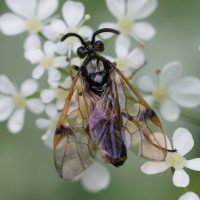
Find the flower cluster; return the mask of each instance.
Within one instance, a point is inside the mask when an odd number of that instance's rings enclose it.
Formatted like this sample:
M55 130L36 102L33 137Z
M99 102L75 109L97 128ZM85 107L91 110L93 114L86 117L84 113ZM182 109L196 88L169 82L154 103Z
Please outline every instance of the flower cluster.
M6 75L0 74L0 122L8 120L7 125L9 131L14 134L19 133L22 129L24 124L26 108L35 114L41 114L44 110L48 118L38 118L35 123L39 129L47 130L41 138L46 146L52 149L53 145L54 133L60 116L60 112L64 107L65 101L68 95L72 82L69 71L70 65L75 65L79 66L83 63L84 59L80 59L76 54L77 49L81 44L77 37L71 37L62 42L59 40L67 33L74 33L78 34L85 39L91 39L94 30L89 25L84 25L85 21L90 20L90 15L85 13L84 3L67 0L63 5L60 14L54 14L57 10L59 4L59 0L5 0L7 6L12 12L1 15L0 22L0 29L3 34L11 36L19 34L27 31L28 35L23 44L24 52L24 58L33 65L32 77L24 81L18 90L15 80L11 81ZM146 64L145 54L142 48L145 42L150 40L155 36L156 32L155 28L148 22L140 21L153 13L157 7L159 1L155 0L106 0L106 4L110 12L118 20L114 22L105 22L98 25L99 29L104 28L112 28L120 31L121 35L117 36L115 42L115 57L103 55L112 62L117 62L117 67L126 76L128 80L132 78L133 74ZM183 67L179 61L174 61L165 65L163 69L157 71L157 82L152 81L150 77L146 75L140 77L136 86L150 106L157 108L159 107L160 112L164 119L171 123L178 120L181 114L180 106L188 109L200 106L200 80L195 77L187 77L181 78ZM200 157L192 160L187 160L183 157L193 148L194 142L191 133L186 129L180 128L175 131L173 138L173 147L177 152L168 152L164 162L148 162L141 166L141 170L147 174L154 174L159 173L171 168L173 172L173 183L178 187L186 187L189 183L189 177L183 168L186 167L193 170L200 171ZM83 173L76 177L75 181L80 180L84 188L88 191L94 193L107 188L110 182L110 175L108 169L95 160L92 165ZM195 193L189 192L179 198L179 200L200 199ZM114 38L112 33L100 33L101 39L109 42ZM48 76L46 81L47 85L45 88L39 88L38 79L45 77L46 72ZM137 47L131 49L131 38L134 38L138 43ZM169 139L166 137L168 150L172 149Z
M162 70L158 70L158 78L157 83L154 83L149 76L146 75L141 77L138 81L138 86L142 91L147 93L143 96L150 106L153 106L153 103L159 103L160 107L159 106L160 112L165 120L172 122L178 120L181 112L179 106L187 108L194 108L200 106L200 80L197 78L192 76L188 77L180 78L182 74L183 70L182 64L178 61L174 61L165 65Z

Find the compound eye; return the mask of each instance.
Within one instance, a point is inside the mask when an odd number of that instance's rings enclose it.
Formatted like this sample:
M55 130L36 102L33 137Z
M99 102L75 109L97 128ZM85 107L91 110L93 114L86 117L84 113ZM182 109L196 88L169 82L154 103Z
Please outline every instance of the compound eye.
M103 42L99 41L96 41L94 45L95 45L95 51L103 52L104 50L104 46Z
M80 58L84 58L87 54L88 53L87 49L83 46L79 47L77 50L77 54L79 57Z

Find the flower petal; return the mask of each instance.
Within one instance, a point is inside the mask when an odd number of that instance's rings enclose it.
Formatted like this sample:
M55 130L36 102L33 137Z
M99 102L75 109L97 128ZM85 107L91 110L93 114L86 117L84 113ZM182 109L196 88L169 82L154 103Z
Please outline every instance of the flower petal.
M200 158L195 158L197 159L187 160L187 165L184 167L186 167L193 170L200 171Z
M36 80L30 79L25 80L21 85L20 88L21 93L26 97L30 96L31 95L36 92L36 91L38 88L38 84Z
M50 41L46 41L44 44L44 51L46 55L54 56L53 55L55 54L56 48L56 44L54 42Z
M59 67L63 68L67 66L67 65L70 63L66 61L66 56L60 56L55 58L56 61L59 65Z
M64 34L66 32L67 28L67 27L64 21L60 19L56 19L54 20L50 23L50 27L52 30L54 32L58 34Z
M39 36L36 34L30 34L26 39L24 42L23 46L25 51L31 49L39 47L41 47L41 42Z
M174 102L169 99L166 100L160 104L160 111L164 119L170 122L172 122L178 120L180 113L180 109Z
M182 169L183 170L175 170L173 177L173 182L175 186L180 187L184 187L188 186L189 182L189 177L187 173Z
M43 20L49 17L57 10L59 2L58 0L40 0L38 5L37 16L38 16Z
M83 4L80 2L76 2L69 1L65 2L62 8L62 14L64 19L69 27L76 27L84 16L85 9Z
M57 115L58 113L56 108L54 104L48 104L45 109L46 114L50 117L48 118L53 118L57 117Z
M68 47L68 43L66 42L62 42L58 41L56 45L56 51L58 54L63 55L67 53Z
M52 69L54 70L50 70L48 73L49 80L50 79L54 81L56 81L60 80L61 77L61 73L56 69Z
M50 40L55 41L56 39L55 34L56 36L56 32L52 31L52 28L51 30L50 25L47 25L43 27L41 32L43 33L41 34L45 35L43 36Z
M163 172L169 168L169 166L165 163L167 162L163 162L157 163L149 161L149 162L144 163L141 167L141 171L146 174L156 174L162 172Z
M179 128L174 132L173 137L173 147L178 150L178 154L179 153L183 156L189 152L193 147L194 145L194 141L192 135L187 129L183 128Z
M106 0L106 3L109 10L112 14L112 15L118 19L119 17L125 14L125 0Z
M41 118L37 119L35 122L36 126L40 129L47 129L50 125L50 120Z
M78 41L74 43L73 44L72 48L74 53L75 54L77 55L77 49L81 46L82 46L81 42L80 41Z
M194 77L184 77L186 78L179 79L174 85L170 87L170 98L174 101L179 105L188 108L192 108L196 107L200 105L200 81L198 78Z
M65 104L65 100L57 100L56 104L56 108L59 110L62 110L63 109Z
M24 123L25 109L17 109L13 114L9 120L8 121L7 126L9 131L14 134L20 132L23 127Z
M132 30L135 35L143 40L147 40L146 41L150 40L155 36L156 32L155 28L149 23L145 22L138 22L134 24L133 29L134 30Z
M25 51L24 54L25 59L29 60L30 61L34 61L39 62L42 58L44 55L43 51L40 49L29 49Z
M115 50L117 57L126 57L128 54L131 43L130 38L125 35L121 35L117 37L115 44Z
M25 31L26 31L26 27L25 20L19 17L14 14L10 13L6 13L2 15L1 16L1 22L0 26L1 28L1 32L6 35L16 35L21 33Z
M165 85L169 84L173 81L177 80L181 75L183 70L183 68L182 64L178 61L173 61L165 65L161 71L160 77L159 80L160 85Z
M10 97L5 96L0 94L0 122L3 121L5 121L7 118L8 120L8 118L12 112L14 108L13 101L12 103L12 98Z
M93 31L91 27L86 25L85 25L79 28L79 34L84 38L91 38L92 37Z
M127 5L127 14L133 17L134 21L136 19L142 19L147 17L154 12L157 7L158 3L157 0L128 0Z
M70 88L72 83L72 80L70 76L66 78L64 82L64 85L67 87L65 88Z
M154 88L154 84L152 80L149 76L143 76L139 78L138 83L138 87L142 90L147 92L151 92Z
M56 88L61 84L59 82L50 80L49 78L47 81L50 86L54 88Z
M108 186L110 182L110 175L108 170L107 169L107 168L95 161L94 161L92 165L84 172L81 182L84 188L88 191L94 193L98 192L108 187Z
M138 67L140 67L143 63L144 65L145 60L145 57L143 51L138 48L134 48L129 54L127 58L128 58L131 68L132 66L134 69L138 69Z
M80 66L80 58L79 57L76 57L72 58L72 59L70 63L71 65L75 65Z
M45 145L50 148L53 149L54 131L55 133L55 131L49 128L46 132L42 137L42 141L43 140Z
M151 95L146 95L142 97L144 98L144 99L152 108L153 104L153 96Z
M6 75L2 74L0 76L0 92L5 93L3 94L8 94L12 95L17 93L16 89L13 83L8 79Z
M44 89L46 90L42 90L40 94L40 97L44 103L48 103L52 101L55 97L55 93L54 90L50 89Z
M107 28L108 28L108 27L112 29L116 29L116 24L111 22L103 22L105 23L101 23L98 28L98 29ZM102 33L100 34L101 38L106 39L107 39L113 36L113 33L109 33L105 32L106 33Z
M44 110L44 105L40 99L38 98L32 98L34 99L29 99L26 101L26 105L29 110L35 114L39 114L43 112Z
M35 79L39 79L43 74L45 70L41 65L39 65L35 67L32 72L32 77Z
M200 199L198 195L193 192L188 192L184 194L177 200L199 200Z
M12 11L21 16L26 18L30 16L34 15L35 8L36 4L36 0L28 0L30 1L24 0L7 0L5 1L7 5Z

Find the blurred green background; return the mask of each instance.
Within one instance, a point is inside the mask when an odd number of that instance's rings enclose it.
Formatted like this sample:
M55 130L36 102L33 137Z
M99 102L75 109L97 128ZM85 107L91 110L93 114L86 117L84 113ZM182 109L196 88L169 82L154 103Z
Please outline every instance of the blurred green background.
M177 200L182 194L181 189L175 187L172 182L172 175L170 170L156 175L149 176L142 173L139 167L146 161L130 153L128 155L128 159L123 166L118 169L108 165L111 176L111 182L108 188L96 194L89 193L83 189L80 182L65 182L59 178L54 166L52 150L44 146L40 136L45 132L35 127L35 120L41 116L34 115L27 111L26 114L25 125L21 133L14 135L8 132L6 122L0 124L0 200L33 200L37 199L60 200L85 199L89 200L112 199L118 200L122 199L131 200L168 200ZM158 7L152 15L141 21L147 21L151 23L157 31L156 36L150 41L145 43L144 50L148 64L136 75L135 80L142 75L147 74L155 79L155 70L174 60L178 60L182 62L184 66L184 71L183 76L195 76L200 78L200 54L199 50L200 40L200 0L160 0ZM30 78L33 67L29 62L24 59L22 45L27 33L16 36L6 36L0 33L0 73L5 74L10 78L14 78L19 86L25 79ZM89 13L92 17L86 23L96 30L99 24L108 21L116 22L115 18L111 15L107 8L104 0L82 0L85 6L86 14ZM195 141L195 145L191 152L185 156L189 159L200 157L200 149L199 145L200 137L200 125L193 125L185 121L180 121L173 123L167 122L158 114L164 127L166 134L171 138L175 130L179 127L187 128L193 135ZM190 184L188 189L193 191L200 195L200 172L185 169L190 177ZM0 15L9 11L4 1L0 1ZM111 45L106 53L114 56L114 45ZM47 86L46 78L43 78L39 81L41 86ZM60 0L59 11L65 1ZM46 117L44 113L41 117ZM132 45L134 48L134 40ZM196 109L200 112L200 108Z

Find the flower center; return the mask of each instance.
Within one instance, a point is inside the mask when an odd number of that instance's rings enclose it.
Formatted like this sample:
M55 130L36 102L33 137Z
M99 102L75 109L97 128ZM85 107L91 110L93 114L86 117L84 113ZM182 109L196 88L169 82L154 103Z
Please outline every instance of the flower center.
M165 86L156 86L153 91L153 95L154 101L161 102L162 102L167 99L168 95L169 97L169 92L167 87Z
M74 33L78 34L78 29L75 27L68 27L66 33L66 34L69 33ZM78 39L78 38L73 36L66 39L67 44L68 43L74 43L79 40Z
M55 130L56 129L59 118L57 117L53 118L51 118L50 121L50 128L51 130Z
M37 16L33 16L29 17L26 21L26 25L29 32L33 34L36 33L40 32L42 30L43 26L42 20Z
M22 95L20 94L17 94L13 95L12 99L13 97L13 101L15 108L19 109L24 108L26 104L25 99L26 98Z
M132 18L130 16L126 15L122 16L119 18L119 19L117 23L117 27L119 31L123 34L127 34L132 30L134 22Z
M51 69L55 68L56 62L54 57L52 56L46 55L41 59L41 63L40 61L42 67L48 70L53 70Z
M186 166L187 162L185 158L181 155L178 153L172 153L168 152L166 159L166 164L170 167L174 167L174 168L179 170L184 168Z
M65 100L67 97L69 91L68 90L64 90L61 88L56 88L55 91L55 95L57 99L61 100ZM60 83L60 86L67 89L69 88L63 83Z
M121 57L119 58L117 58L115 59L117 63L117 68L121 71L126 71L129 67L129 62L127 58Z

